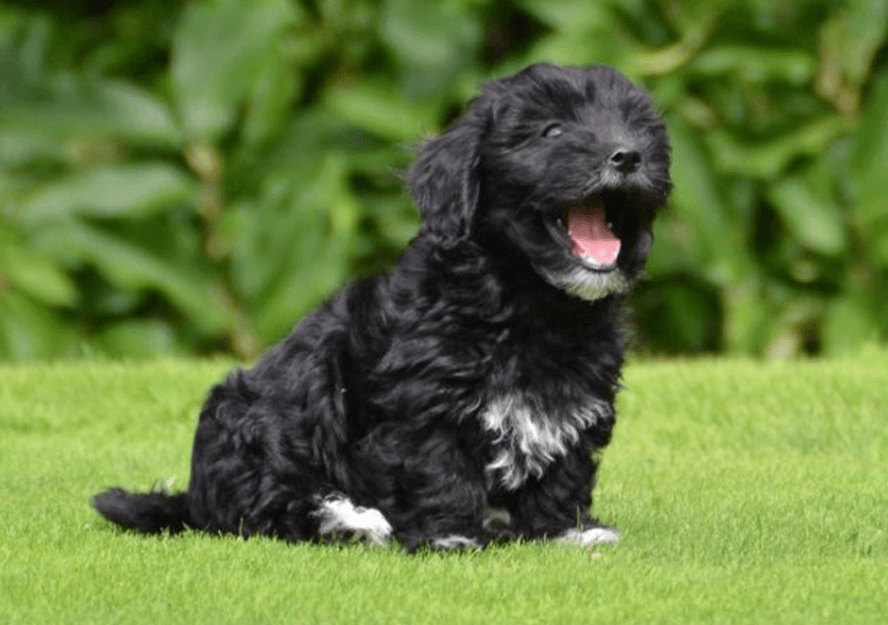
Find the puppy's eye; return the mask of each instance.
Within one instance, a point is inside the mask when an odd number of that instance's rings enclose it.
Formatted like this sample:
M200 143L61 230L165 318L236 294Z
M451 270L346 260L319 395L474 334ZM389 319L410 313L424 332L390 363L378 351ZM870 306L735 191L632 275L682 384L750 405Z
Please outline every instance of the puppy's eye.
M546 138L556 138L564 134L564 131L560 123L551 123L545 127L541 135Z

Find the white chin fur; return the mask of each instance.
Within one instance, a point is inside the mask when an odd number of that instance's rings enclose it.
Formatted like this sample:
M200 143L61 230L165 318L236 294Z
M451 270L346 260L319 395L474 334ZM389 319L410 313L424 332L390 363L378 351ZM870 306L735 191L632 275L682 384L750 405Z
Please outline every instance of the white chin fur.
M588 301L594 301L615 293L624 293L628 291L631 285L621 270L617 269L609 272L594 271L580 267L574 267L563 273L554 273L546 270L540 271L544 278L552 285L563 290L569 294Z

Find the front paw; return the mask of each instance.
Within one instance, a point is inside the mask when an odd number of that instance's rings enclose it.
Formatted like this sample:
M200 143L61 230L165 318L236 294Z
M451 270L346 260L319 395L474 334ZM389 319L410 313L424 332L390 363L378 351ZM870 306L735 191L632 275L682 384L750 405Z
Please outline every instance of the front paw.
M435 538L428 541L431 548L438 551L462 550L469 549L476 549L482 547L483 543L476 538L457 534L452 534Z
M603 543L608 544L614 544L620 541L621 535L616 529L598 525L593 525L582 529L572 528L561 534L556 540L557 542L571 546L584 547Z

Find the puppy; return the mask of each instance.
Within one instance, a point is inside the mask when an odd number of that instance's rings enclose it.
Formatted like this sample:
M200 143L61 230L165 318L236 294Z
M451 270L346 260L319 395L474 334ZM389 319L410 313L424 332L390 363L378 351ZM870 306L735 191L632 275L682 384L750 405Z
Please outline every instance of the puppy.
M618 533L589 516L599 451L608 444L615 419L614 405L625 345L621 311L625 294L640 275L652 242L651 225L670 190L668 141L647 95L616 71L600 66L577 68L537 64L513 76L487 83L463 116L442 135L423 144L408 179L422 222L420 231L390 272L358 280L309 316L250 370L237 370L210 392L196 429L189 487L185 493L132 493L116 487L93 498L99 512L114 523L146 533L192 528L218 533L275 536L289 541L355 539L379 544L393 537L408 549L480 546L494 539L550 537L581 545L618 540Z

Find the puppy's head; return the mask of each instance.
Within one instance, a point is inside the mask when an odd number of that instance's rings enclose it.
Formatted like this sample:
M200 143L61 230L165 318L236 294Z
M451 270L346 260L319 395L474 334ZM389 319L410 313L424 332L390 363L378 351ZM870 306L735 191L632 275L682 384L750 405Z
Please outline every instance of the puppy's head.
M411 183L427 232L454 243L470 238L505 243L505 248L521 254L548 283L589 301L627 290L640 274L652 242L651 226L656 211L665 204L670 187L668 143L664 128L645 93L616 71L604 67L568 68L539 63L509 78L488 83L464 116L444 135L427 143L411 174Z

